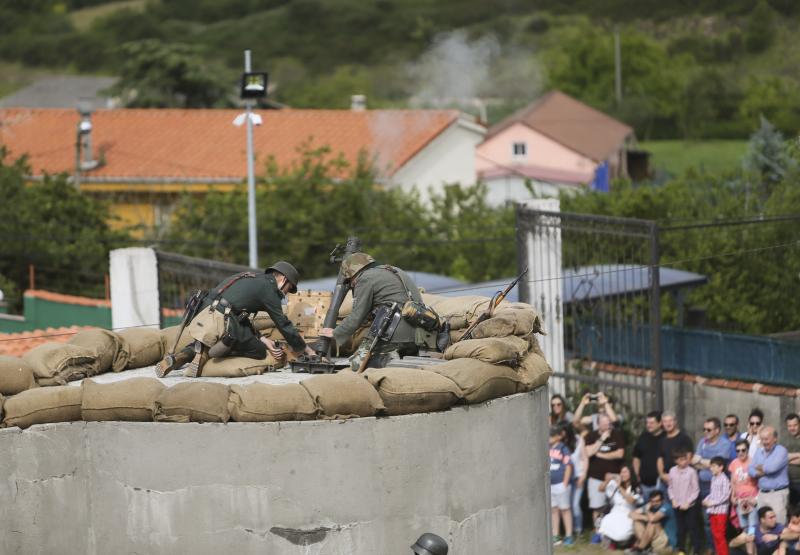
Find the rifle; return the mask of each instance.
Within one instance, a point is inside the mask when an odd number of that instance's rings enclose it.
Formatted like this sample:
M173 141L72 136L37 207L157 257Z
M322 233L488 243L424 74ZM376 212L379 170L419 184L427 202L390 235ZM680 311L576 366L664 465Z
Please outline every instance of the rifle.
M207 290L195 290L191 295L187 301L184 314L179 331L176 337L175 342L169 354L173 356L178 345L183 332L188 323L196 316L203 301L207 295Z
M477 325L493 316L495 310L500 303L505 299L507 295L528 272L528 268L527 268L502 291L498 291L491 299L487 308L469 327L459 340L453 343L456 343L466 339L470 339Z
M372 326L368 335L372 335L373 339L365 355L358 368L357 373L363 373L366 368L375 347L380 340L390 340L399 323L402 318L399 308L399 303L394 302L387 306L385 305L378 309L373 322Z

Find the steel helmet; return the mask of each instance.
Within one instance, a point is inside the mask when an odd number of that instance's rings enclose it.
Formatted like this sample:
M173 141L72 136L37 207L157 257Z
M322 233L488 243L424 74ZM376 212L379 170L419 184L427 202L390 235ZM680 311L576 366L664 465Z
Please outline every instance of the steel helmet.
M411 548L413 552L418 555L447 555L448 551L448 546L445 540L436 534L430 533L423 533Z
M345 276L348 280L353 278L355 276L368 265L376 261L374 258L367 254L362 252L355 252L357 253L352 253L345 256L342 262L342 267Z
M299 281L299 274L296 268L288 262L284 261L278 261L271 266L265 269L265 273L270 271L274 271L279 273L286 277L291 286L290 292L294 294L297 290L297 285Z

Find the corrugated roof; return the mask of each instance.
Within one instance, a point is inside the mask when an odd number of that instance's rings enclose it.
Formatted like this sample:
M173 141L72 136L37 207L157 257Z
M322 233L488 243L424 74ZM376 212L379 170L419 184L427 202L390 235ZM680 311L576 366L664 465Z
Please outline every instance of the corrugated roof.
M546 94L537 101L513 114L490 129L485 140L488 140L515 123L521 123L545 135L572 150L599 162L606 159L620 147L627 137L633 133L633 128L557 90Z
M91 326L70 326L72 327L49 328L24 332L6 334L0 333L0 355L20 357L35 347L42 344L51 342L66 343L70 339L79 331L83 329L91 329Z
M92 138L95 155L102 150L105 164L85 174L92 179L113 178L129 180L163 178L174 180L203 178L241 180L246 176L246 132L232 123L241 110L121 109L117 110L99 110L92 115ZM267 110L259 112L264 122L253 131L257 171L261 170L271 154L282 167L298 160L298 147L311 140L314 146L330 145L335 153L340 153L353 164L362 150L377 158L378 169L390 176L459 118L459 112L452 110L380 110L362 111L340 110ZM0 143L9 147L12 158L27 153L35 175L74 171L76 132L79 116L76 110L58 109L0 109Z

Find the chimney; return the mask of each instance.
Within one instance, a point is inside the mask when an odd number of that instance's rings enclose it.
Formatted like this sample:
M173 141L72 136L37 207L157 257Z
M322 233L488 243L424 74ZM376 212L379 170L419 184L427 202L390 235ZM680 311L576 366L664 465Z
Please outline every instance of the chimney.
M362 111L366 110L366 96L362 94L351 95L351 111Z
M92 145L92 127L91 116L92 112L91 103L85 100L78 101L78 108L81 118L78 124L77 132L78 136L76 158L77 165L76 171L87 171L96 168L100 163L93 158Z

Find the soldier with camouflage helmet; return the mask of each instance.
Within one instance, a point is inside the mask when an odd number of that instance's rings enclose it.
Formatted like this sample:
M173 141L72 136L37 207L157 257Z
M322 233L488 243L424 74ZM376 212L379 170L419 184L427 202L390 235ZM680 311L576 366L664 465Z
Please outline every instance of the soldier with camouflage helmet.
M184 376L195 377L201 375L204 364L210 357L237 356L258 359L266 358L268 352L276 358L283 356L282 350L270 339L260 337L253 327L249 316L259 311L266 311L294 353L315 354L283 312L281 301L285 294L296 292L299 274L293 265L282 260L265 269L264 273L245 272L228 277L208 292L197 313L184 332L190 334L195 341L179 353L166 355L156 366L156 374L162 378L172 370L187 366Z
M377 262L371 255L361 252L346 255L342 262L342 269L353 291L353 310L336 328L322 328L320 335L333 338L338 346L342 345L361 327L367 323L378 307L395 303L401 307L409 298L422 304L422 298L416 285L406 272L401 269ZM390 339L386 341L378 341L369 359L368 367L384 367L396 352L402 355L412 355L418 353L418 347L426 344L427 333L422 329L414 326L405 320L401 320ZM368 334L350 360L352 370L357 370L368 353L373 338Z

